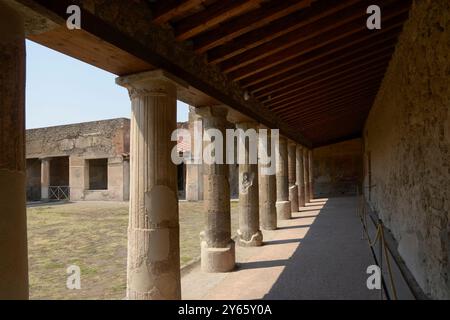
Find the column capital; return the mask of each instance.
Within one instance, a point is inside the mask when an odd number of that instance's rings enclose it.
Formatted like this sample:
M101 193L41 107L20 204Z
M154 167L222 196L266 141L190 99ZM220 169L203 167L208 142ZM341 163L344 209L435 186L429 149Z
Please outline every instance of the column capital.
M152 97L167 96L176 97L177 93L177 86L187 87L187 84L166 72L159 70L153 70L116 78L116 84L123 87L127 88L131 99L146 96L154 96Z

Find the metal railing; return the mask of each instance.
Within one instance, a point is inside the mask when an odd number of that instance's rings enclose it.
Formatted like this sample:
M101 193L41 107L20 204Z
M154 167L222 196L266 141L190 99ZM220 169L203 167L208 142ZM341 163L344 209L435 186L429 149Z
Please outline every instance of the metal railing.
M48 188L49 196L49 200L67 201L70 200L70 187L68 186L51 186Z

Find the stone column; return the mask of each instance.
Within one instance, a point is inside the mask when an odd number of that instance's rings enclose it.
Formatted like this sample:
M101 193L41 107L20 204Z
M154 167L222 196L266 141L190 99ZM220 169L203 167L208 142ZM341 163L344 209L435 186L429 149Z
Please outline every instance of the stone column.
M277 214L277 218L281 220L291 219L291 203L289 200L289 192L288 169L288 161L287 138L280 136L279 141L278 147L276 151L277 155L276 160L277 200L276 204Z
M4 1L0 1L0 53L0 187L0 300L13 299L28 299L27 231L26 214L26 171L25 148L25 47L24 24L20 15L7 5Z
M43 158L45 159L41 159L41 200L43 201L47 201L49 200L49 196L50 176L50 161L52 161L48 158Z
M313 154L312 150L309 150L308 153L309 174L309 196L310 200L314 199L313 178L314 180L313 171Z
M189 128L191 136L191 158L194 163L186 164L186 201L199 201L203 200L203 165L198 163L201 157L201 145L195 145L195 138L197 134L201 144L202 142L202 120L200 116L195 112L195 107L190 106L189 115Z
M219 130L222 134L223 140L223 159L222 163L208 163L204 161L203 169L204 179L204 198L205 220L205 230L200 234L201 242L201 266L203 271L208 272L227 272L233 270L235 266L235 245L231 237L230 189L228 178L229 170L225 160L226 129L228 124L226 117L229 110L224 106L213 106L196 109L203 116L204 140L208 138L207 131L211 129ZM204 141L205 149L211 142Z
M305 190L304 169L303 148L299 145L297 145L296 150L296 175L297 177L298 191L299 207L304 207L305 205Z
M181 299L180 270L179 227L179 220L177 186L177 169L171 158L171 152L177 143L171 140L171 136L176 127L177 104L176 100L177 92L176 85L164 75L162 71L157 70L123 77L116 80L118 84L127 88L132 102L130 144L131 171L130 180L130 212L128 232L127 299Z
M275 230L277 227L277 218L276 201L277 197L276 186L276 174L264 174L263 169L269 167L274 164L263 164L259 161L259 202L260 218L261 228L264 230ZM267 127L261 126L259 130L263 129L267 130L267 134L266 151L261 147L263 146L260 135L259 149L258 147L259 159L263 156L268 156L270 157L275 150L272 150L271 137L271 131ZM265 155L262 154L264 151Z
M251 139L245 139L243 142L240 138L239 141L240 149L245 149L244 154L244 163L239 163L239 218L238 245L246 247L262 246L263 236L260 230L259 215L259 196L258 179L257 148L254 149L255 153L254 155L250 155L251 143L254 146L258 144L258 141L250 141ZM250 122L241 122L236 125L237 129L243 130L245 132L248 130L254 130L256 138L258 123ZM254 163L251 162L253 156Z
M288 170L289 192L289 199L291 202L291 212L298 212L299 210L298 190L298 186L296 183L296 143L292 141L288 141Z
M305 192L305 204L309 202L310 201L310 197L309 192L310 191L309 186L309 167L308 162L309 164L308 156L308 152L307 148L303 148L303 154L304 172Z

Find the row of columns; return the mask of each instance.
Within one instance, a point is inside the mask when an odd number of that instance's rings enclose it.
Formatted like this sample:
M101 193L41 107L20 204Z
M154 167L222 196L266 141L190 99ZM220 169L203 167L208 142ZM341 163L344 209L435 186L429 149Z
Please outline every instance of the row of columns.
M118 84L128 89L131 101L131 156L130 207L128 232L127 299L181 299L180 273L179 214L177 191L177 169L170 156L176 142L169 139L176 128L176 118L177 84L161 71L150 71L116 79ZM25 179L25 40L23 18L3 2L0 2L0 30L9 30L0 34L0 151L0 275L0 299L28 299L28 278ZM261 229L274 230L277 226L277 219L290 219L292 211L297 211L299 206L310 199L312 193L311 172L311 154L282 137L276 152L276 176L261 175L262 166L249 163L249 144L245 148L246 164L240 166L239 172L240 196L238 246L259 246L263 243ZM203 270L210 272L224 272L232 270L235 265L235 244L231 237L230 192L228 164L204 164L202 168L205 212L205 228L201 235L201 262ZM225 138L225 130L229 124L227 120L227 106L196 108L203 121L204 130L211 128L220 130ZM258 128L258 123L242 122L237 124L240 129ZM48 163L44 162L43 169L46 177Z

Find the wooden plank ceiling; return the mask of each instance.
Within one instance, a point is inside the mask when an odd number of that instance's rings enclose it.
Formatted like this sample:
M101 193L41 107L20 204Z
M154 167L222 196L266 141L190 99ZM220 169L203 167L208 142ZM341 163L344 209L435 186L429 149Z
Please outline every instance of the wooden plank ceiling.
M375 98L391 57L411 5L411 0L343 0L337 1L315 0L148 0L154 14L153 23L171 27L178 41L189 41L197 54L204 54L210 64L217 65L231 80L235 81L292 127L296 128L316 146L322 145L360 135L366 118ZM368 5L378 4L382 11L382 30L368 30L366 26Z

